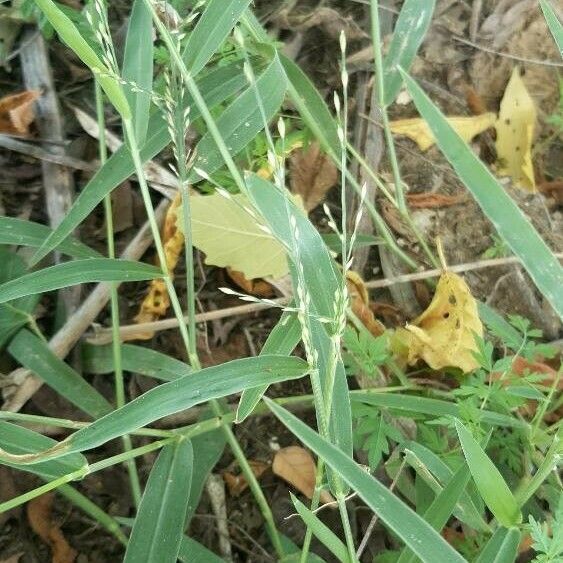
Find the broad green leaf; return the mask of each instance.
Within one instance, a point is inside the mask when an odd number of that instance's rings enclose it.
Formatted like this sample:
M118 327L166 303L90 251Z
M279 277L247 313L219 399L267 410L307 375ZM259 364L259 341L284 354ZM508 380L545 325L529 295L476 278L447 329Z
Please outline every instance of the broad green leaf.
M513 494L499 471L469 431L460 421L456 420L455 425L462 448L474 481L485 503L496 518L503 526L510 527L521 523L522 515Z
M563 57L563 26L560 21L555 11L548 0L540 0L540 4L544 14L546 21L558 47L561 57Z
M72 368L66 363L55 355L48 346L46 342L28 330L22 328L12 340L7 351L22 365L33 372L60 395L89 415L93 418L99 418L112 410L112 406L103 396Z
M136 563L142 561L148 563L176 563L183 537L185 518L193 468L193 453L190 441L184 439L175 444L163 447L150 473L130 537L124 561L128 563Z
M451 478L448 483L443 489L435 498L423 515L424 520L439 532L446 524L452 514L457 503L464 492L471 475L467 464L463 464ZM407 548L405 548L396 563L414 563L416 560L416 555Z
M271 62L263 73L258 76L255 84L248 88L229 105L216 121L217 126L230 154L235 157L249 144L264 127L264 117L268 121L276 115L284 99L287 86L285 75L276 50L270 47L264 49L271 54ZM208 131L197 144L195 151L197 156L193 165L211 174L222 166L224 162L212 134ZM190 181L196 181L200 178L194 170L190 176ZM257 104L257 96L260 97L262 108Z
M96 75L96 79L104 90L112 104L121 115L124 120L131 119L131 113L128 102L118 81L109 75L109 71L92 48L80 34L73 22L50 0L35 0L36 5L40 8L60 37L90 69Z
M30 315L33 311L39 299L39 295L31 295L16 300L8 304L0 304L0 348L2 348L12 335L16 333L19 329L29 323L30 319ZM26 267L22 258L14 253L9 251L5 248L0 247L0 261L3 265L0 271L0 287L4 283L21 276L26 272Z
M441 400L417 396L401 395L390 393L370 393L369 390L351 393L351 400L388 408L399 411L423 414L435 417L449 416L460 417L460 410L457 404ZM480 414L482 421L488 424L499 426L503 426L526 429L529 426L524 422L516 418L490 411L481 411Z
M223 43L252 0L210 0L207 4L205 10L199 19L195 28L189 36L184 50L183 57L186 66L193 76L200 72Z
M331 529L327 526L309 509L302 503L290 492L291 499L297 511L305 523L312 531L319 541L333 553L340 562L347 562L350 560L346 546Z
M501 237L519 258L534 282L559 315L563 319L563 269L560 263L523 213L487 168L478 158L467 144L459 138L440 111L412 78L402 73L407 88L421 116L428 122L440 149L452 165L459 177L472 194Z
M200 543L189 537L183 535L178 555L178 559L183 563L224 563L224 560L222 559Z
M384 105L392 104L402 85L402 78L398 68L409 70L428 29L434 12L435 0L427 0L422 3L418 0L406 0L403 4L395 26L388 52L384 60L383 67L384 95Z
M475 563L514 563L517 557L519 544L521 539L521 533L519 529L515 528L509 528L499 527L488 541L480 555L475 561Z
M27 454L39 452L55 446L57 442L50 438L18 425L0 421L0 448L11 454ZM87 466L87 459L79 453L74 453L59 458L31 465L21 466L2 461L2 464L36 474L48 481L56 479Z
M116 259L92 258L63 263L36 271L30 273L0 285L0 303L26 296L54 290L83 283L114 281L124 282L129 281L143 281L163 277L160 269L154 266L134 261Z
M73 232L76 228L113 189L134 173L135 169L128 147L124 145L111 156L105 164L82 190L68 214L35 254L32 260L33 265L55 248ZM197 82L206 103L210 108L214 107L236 93L247 84L240 62L237 61L209 73ZM140 150L141 161L145 162L151 159L165 147L170 141L169 132L161 113L157 111L150 117L147 140ZM189 98L185 104L191 106L190 117L193 121L200 117L199 111Z
M140 346L128 344L121 344L121 358L123 370L165 381L170 381L191 374L193 370L190 366L172 357L152 349ZM85 373L102 374L112 373L115 371L112 345L97 346L85 343L82 347L82 366Z
M0 217L0 245L11 245L35 247L40 247L53 231L49 227L30 221L9 217ZM60 244L57 250L61 253L76 258L97 258L101 257L100 253L89 247L73 237L69 237Z
M124 89L131 111L134 129L137 142L141 147L145 140L148 127L153 79L153 29L151 12L144 0L135 0L130 15L125 45L122 73L122 77L127 83Z
M291 354L301 338L301 326L295 313L284 312L282 316L270 333L261 351L261 354L274 354L287 355ZM240 423L251 414L267 389L266 385L254 388L244 390L241 397L237 410L235 422Z
M159 419L210 400L227 396L241 391L246 388L300 378L308 372L307 362L295 357L269 356L260 356L236 360L201 370L187 377L180 378L161 385L149 391L120 408L94 422L89 426L76 432L66 442L68 448L63 451L70 452L91 449L112 439L129 433Z
M231 195L230 199L216 193L211 195L191 198L191 219L193 244L206 254L205 263L222 267L230 267L243 273L247 279L252 279L270 276L278 280L288 273L285 248L273 235L261 230L256 219L244 209L249 207L248 199L242 194ZM182 226L181 214L178 213L177 226Z
M434 563L441 561L452 563L465 561L432 527L397 497L385 486L355 463L353 459L325 440L292 414L270 400L264 397L269 408L276 416L292 433L321 458L350 485L375 513L384 524L388 527L424 562Z
M308 128L312 131L326 152L330 154L335 161L339 161L340 143L338 139L337 126L335 121L323 99L314 85L304 72L290 59L280 54L280 59L287 77L288 89L291 99Z

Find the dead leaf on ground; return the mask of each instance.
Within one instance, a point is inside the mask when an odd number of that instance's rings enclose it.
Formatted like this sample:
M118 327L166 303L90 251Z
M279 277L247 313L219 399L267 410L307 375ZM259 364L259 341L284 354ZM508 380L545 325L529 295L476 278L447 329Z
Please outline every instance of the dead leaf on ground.
M30 501L27 505L27 514L30 525L33 530L46 544L50 546L52 554L52 563L73 563L78 553L68 543L59 526L52 518L52 506L54 495L49 493L38 497Z
M325 199L327 192L338 182L338 170L330 157L322 151L319 142L314 142L306 148L295 151L290 159L290 180L292 192L301 196L306 211L310 211L319 205Z
M377 337L384 333L385 327L381 322L376 319L374 313L370 307L369 294L365 285L364 281L357 272L348 270L347 275L347 285L350 297L350 303L352 311L370 332L372 334Z
M408 203L411 208L436 208L447 207L459 204L467 200L467 196L463 195L451 195L432 193L418 193L416 194L407 194L406 196Z
M0 99L0 133L4 134L21 135L29 135L29 127L35 118L35 114L33 104L40 96L42 92L30 90L6 96Z
M283 479L298 490L308 498L311 499L314 493L315 485L316 467L312 456L307 449L297 446L290 446L281 449L276 452L273 462L272 469L274 474ZM320 498L322 505L334 501L334 499L328 491L324 490L320 493Z
M464 280L456 274L445 271L439 280L434 297L428 308L411 324L396 330L392 338L392 347L399 357L404 357L410 366L422 359L435 371L447 367L459 367L465 374L479 367L471 352L477 351L474 335L483 336L483 327L478 315L476 302Z
M563 180L556 180L552 181L547 181L537 185L538 191L539 191L546 196L553 198L558 205L563 205Z
M0 560L0 563L19 563L20 559L24 553L25 552L19 552L5 559Z
M275 294L273 287L269 283L264 280L259 278L250 280L245 277L243 273L227 267L226 271L231 280L248 294L251 295L264 298L268 298L274 296Z
M495 125L497 134L496 147L499 166L499 174L511 177L515 186L534 193L536 189L531 153L537 114L535 105L520 75L520 70L515 66L500 105L499 117Z
M426 121L420 118L413 118L393 121L389 124L393 134L406 136L417 143L421 151L426 151L435 143L435 139ZM494 125L496 120L496 115L491 112L471 117L447 117L448 122L463 139L467 142L471 141L474 137L488 129Z
M227 486L230 495L235 497L240 495L245 490L248 488L248 482L243 474L236 475L226 470L223 474L223 478ZM249 460L249 464L254 475L258 480L269 467L269 464L259 461L253 460Z

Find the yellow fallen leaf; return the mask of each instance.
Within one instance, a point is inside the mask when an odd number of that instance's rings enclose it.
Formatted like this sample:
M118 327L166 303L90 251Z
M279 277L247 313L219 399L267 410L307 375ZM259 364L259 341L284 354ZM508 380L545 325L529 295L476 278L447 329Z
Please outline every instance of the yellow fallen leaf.
M426 151L435 143L435 139L426 121L420 118L407 119L394 121L390 123L391 130L394 134L406 136L417 143L419 147L422 151ZM494 125L496 120L496 115L490 112L479 115L470 117L448 117L447 121L466 142L470 141L476 136Z
M531 151L535 125L537 116L535 105L521 78L519 70L516 66L512 74L501 102L499 116L495 126L497 134L496 147L500 174L510 176L513 180L515 186L528 191L535 192L536 187L532 162Z
M392 338L392 347L399 356L403 356L411 366L422 358L432 369L437 370L446 367L459 367L465 374L477 368L478 364L471 352L477 350L474 335L483 336L483 327L478 315L476 302L464 280L454 273L444 272L440 278L432 301L427 309L411 324L397 330Z

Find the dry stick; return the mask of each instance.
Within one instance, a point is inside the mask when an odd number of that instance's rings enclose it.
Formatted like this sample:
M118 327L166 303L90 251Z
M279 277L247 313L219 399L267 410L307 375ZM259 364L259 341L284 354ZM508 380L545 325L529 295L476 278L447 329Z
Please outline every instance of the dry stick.
M110 295L110 283L99 283L82 304L73 314L56 334L49 340L49 349L60 358L65 358L76 343L90 326L107 303ZM18 387L15 393L3 405L2 410L17 412L33 395L42 385L43 381L32 375L31 371L21 368L15 370L8 376ZM132 260L138 260L150 246L152 242L151 231L147 221L125 249L120 258ZM168 200L162 200L155 210L155 214L159 223L162 223L169 204Z
M268 303L255 303L237 306L201 313L195 315L196 322L203 322L241 315L249 314L272 308L276 306L282 307L289 302L289 297L272 300L276 305L272 305ZM406 283L438 277L443 273L441 269L434 269L378 280L373 280L365 283L366 289L382 289L401 283ZM149 331L161 331L178 327L178 320L173 318L157 321L121 326L119 331L122 339L127 340L136 339L140 332ZM519 258L513 256L502 258L490 259L456 265L448 267L448 272L460 273L492 267L516 264L520 262ZM87 340L90 344L103 345L111 342L111 329L104 328L89 336ZM554 254L558 259L563 260L563 253Z
M30 28L24 34L20 57L24 82L27 89L40 91L41 95L35 104L36 110L36 123L40 136L62 144L42 144L45 151L65 156L64 143L64 130L57 96L54 85L46 43L41 34L37 34L35 28ZM47 213L49 218L50 227L56 228L67 214L72 205L74 194L74 184L72 176L68 168L43 159L41 163ZM60 292L67 316L71 315L78 306L80 301L80 285L70 288L66 288ZM60 255L55 253L55 262L60 262Z

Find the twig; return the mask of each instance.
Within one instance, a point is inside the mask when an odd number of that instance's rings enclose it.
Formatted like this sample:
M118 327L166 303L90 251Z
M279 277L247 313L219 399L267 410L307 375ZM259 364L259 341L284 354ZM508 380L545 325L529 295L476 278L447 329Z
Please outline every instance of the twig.
M207 479L205 487L210 500L213 512L216 518L219 549L221 556L227 561L232 561L232 550L228 526L228 522L226 508L226 503L225 484L222 478L218 475L211 473Z
M279 306L281 307L289 302L289 298L284 297L273 300L276 305L271 305L267 303L254 303L231 307L197 314L195 318L197 323L220 319L238 315L245 315ZM176 318L169 318L158 321L120 326L120 337L124 340L135 339L140 332L149 331L153 332L171 329L179 326ZM365 285L367 289L380 289L403 283L423 280L439 276L443 273L441 269L433 269L411 274L407 274L385 279L368 281ZM456 265L447 267L449 272L460 273L482 269L520 263L519 258L514 256L502 258L490 259ZM103 327L87 337L88 344L103 345L111 342L111 330ZM563 260L563 253L554 254L559 260Z
M108 302L110 293L110 284L102 283L97 285L91 293L82 304L72 315L58 332L49 340L49 347L54 354L60 358L65 358L76 343ZM18 386L16 392L4 402L2 410L17 412L33 395L42 385L43 381L36 377L28 370L20 368L10 373L8 377ZM136 260L140 258L151 244L152 240L150 229L146 222L123 252L121 258L132 260ZM163 200L154 212L160 223L164 218L165 212L169 204L168 200Z

